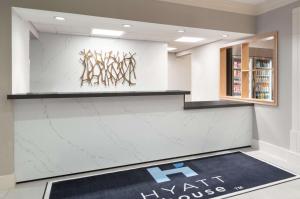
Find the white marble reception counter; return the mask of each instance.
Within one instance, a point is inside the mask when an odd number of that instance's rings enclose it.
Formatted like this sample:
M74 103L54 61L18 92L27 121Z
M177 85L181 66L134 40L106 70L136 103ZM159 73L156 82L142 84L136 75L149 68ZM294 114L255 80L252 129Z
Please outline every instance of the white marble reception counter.
M40 99L14 100L15 126L15 167L17 182L82 172L139 163L171 158L227 149L247 146L251 145L252 135L252 119L253 111L251 106L219 108L215 109L184 110L183 97L181 93L180 95L165 95L129 96L115 97L109 96L105 97Z

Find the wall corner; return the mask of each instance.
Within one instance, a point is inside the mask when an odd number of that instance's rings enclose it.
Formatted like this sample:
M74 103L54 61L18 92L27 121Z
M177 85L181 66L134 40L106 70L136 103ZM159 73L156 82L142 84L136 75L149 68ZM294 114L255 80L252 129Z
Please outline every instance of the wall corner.
M293 33L292 44L293 42L292 63L292 127L290 133L290 149L295 152L300 152L300 80L299 78L300 72L300 22L300 7L293 9L293 24L292 26L293 30L292 35Z
M8 175L0 176L0 190L7 190L15 187L16 183L16 179L14 174L10 174Z
M300 153L300 130L293 130L293 128L290 132L290 148L292 151Z

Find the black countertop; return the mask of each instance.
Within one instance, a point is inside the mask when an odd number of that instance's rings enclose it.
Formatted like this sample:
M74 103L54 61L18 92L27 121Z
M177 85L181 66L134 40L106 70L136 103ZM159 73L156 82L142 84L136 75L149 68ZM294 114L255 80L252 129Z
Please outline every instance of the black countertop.
M191 102L185 102L184 105L184 109L187 110L200 109L217 108L235 107L252 106L254 106L254 104L250 103L241 102L233 101L224 100L220 101L209 101Z
M133 96L148 96L169 95L189 95L191 91L170 90L166 90L168 91L138 91L118 92L98 92L100 93L92 92L84 92L80 93L76 92L72 93L35 93L19 94L15 94L7 95L7 99L35 99L56 98L78 98L99 97L112 97Z
M86 92L78 93L80 92L68 93L37 93L17 94L7 95L7 99L11 100L30 99L38 99L61 98L80 98L103 97L112 97L135 96L154 96L177 95L190 95L190 91L172 90L168 90L166 91L139 91L117 92L98 92L100 93L92 92ZM218 108L235 107L252 106L255 104L249 103L233 101L223 100L221 101L211 101L189 102L184 102L184 109L187 110L199 109Z

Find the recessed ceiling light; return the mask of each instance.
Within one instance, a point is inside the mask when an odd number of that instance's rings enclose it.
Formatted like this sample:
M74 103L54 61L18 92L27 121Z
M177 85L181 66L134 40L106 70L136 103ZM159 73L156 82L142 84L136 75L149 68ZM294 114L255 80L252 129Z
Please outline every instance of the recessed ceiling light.
M59 21L65 21L65 18L64 17L56 16L53 18Z
M204 38L196 37L181 37L177 39L174 41L179 42L194 43L199 42L205 40Z
M273 36L269 36L271 37L264 38L263 40L267 41L274 40L276 38Z
M113 30L101 29L94 29L96 28L92 29L92 30L91 34L95 35L110 36L122 36L124 33L124 31Z
M224 38L228 38L230 36L227 34L222 34L223 39Z
M124 24L123 26L124 28L128 28L133 27L129 24Z
M178 49L174 47L173 47L168 47L167 50L169 51L173 51Z
M184 33L186 31L184 30L179 30L176 32L180 33Z

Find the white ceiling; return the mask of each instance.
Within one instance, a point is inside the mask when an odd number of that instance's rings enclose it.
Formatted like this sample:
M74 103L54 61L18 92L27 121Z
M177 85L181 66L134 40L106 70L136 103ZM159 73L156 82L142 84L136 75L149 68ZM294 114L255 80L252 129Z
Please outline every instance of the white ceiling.
M97 28L115 30L121 30L125 31L125 34L119 38L126 39L155 41L168 43L170 47L175 47L179 50L173 52L178 52L219 40L224 39L222 36L224 34L228 35L227 40L235 40L250 36L249 34L228 32L212 30L183 27L159 24L141 22L106 18L82 15L75 14L54 12L21 8L14 8L14 10L20 17L29 22L40 32L77 35L91 36L91 28ZM201 37L206 39L204 41L197 43L183 43L175 42L173 41L182 36ZM56 16L60 16L66 19L65 21L58 21L53 18ZM132 25L132 28L123 28L124 23ZM185 30L185 33L179 33L178 30Z
M225 11L244 14L253 15L259 15L269 11L289 4L299 0L155 0L158 1L162 1L166 2L186 5L206 8Z

